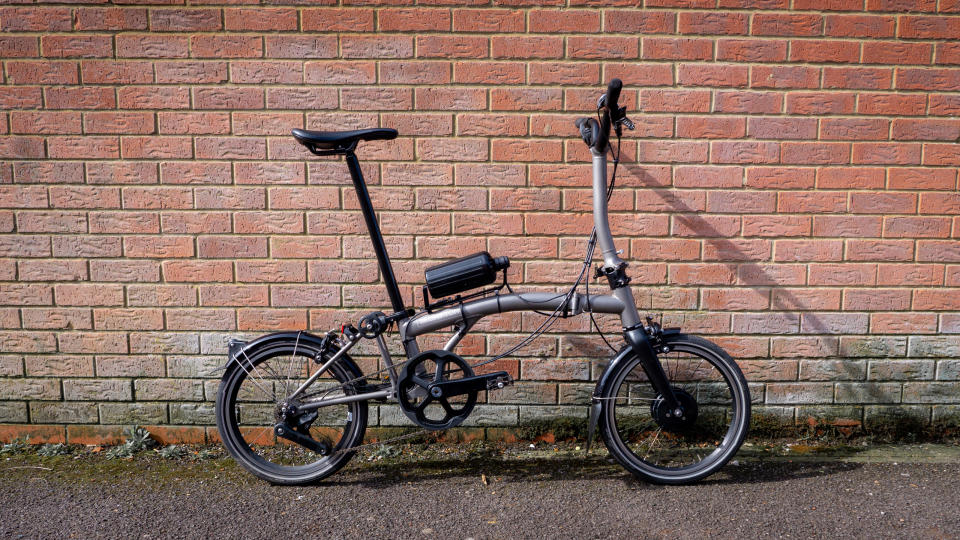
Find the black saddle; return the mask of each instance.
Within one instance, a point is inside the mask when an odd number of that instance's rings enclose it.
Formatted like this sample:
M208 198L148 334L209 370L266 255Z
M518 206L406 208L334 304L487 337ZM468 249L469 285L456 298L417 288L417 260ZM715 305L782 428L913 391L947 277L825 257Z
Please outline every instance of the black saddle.
M398 136L397 130L389 128L371 128L367 129L348 131L316 131L297 129L292 130L293 137L311 151L315 153L323 151L330 153L338 153L352 150L360 140L366 141L377 140L392 140Z

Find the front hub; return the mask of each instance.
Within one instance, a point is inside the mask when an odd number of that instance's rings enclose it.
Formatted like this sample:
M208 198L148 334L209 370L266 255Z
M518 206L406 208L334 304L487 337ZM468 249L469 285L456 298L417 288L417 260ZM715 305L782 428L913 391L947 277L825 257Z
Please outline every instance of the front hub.
M689 392L677 387L673 387L673 392L680 406L676 409L671 409L659 395L651 405L651 415L661 428L669 432L678 432L686 430L693 426L698 416L698 406L695 398Z

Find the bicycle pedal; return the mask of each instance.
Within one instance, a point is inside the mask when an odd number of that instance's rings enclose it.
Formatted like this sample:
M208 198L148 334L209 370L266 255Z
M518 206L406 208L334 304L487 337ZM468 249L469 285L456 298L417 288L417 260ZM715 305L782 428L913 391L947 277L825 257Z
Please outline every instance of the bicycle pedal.
M487 384L487 390L494 390L501 389L514 383L514 380L509 374L504 373L494 378L488 379Z

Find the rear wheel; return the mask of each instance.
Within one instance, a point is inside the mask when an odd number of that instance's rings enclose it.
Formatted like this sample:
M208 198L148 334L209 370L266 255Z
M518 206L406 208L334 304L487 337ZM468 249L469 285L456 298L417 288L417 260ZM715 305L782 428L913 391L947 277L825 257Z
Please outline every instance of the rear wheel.
M292 340L281 342L273 342L246 352L241 358L244 363L234 362L221 381L216 402L216 419L221 438L231 456L256 476L276 484L295 485L313 482L333 474L349 461L354 452L339 452L354 447L362 442L367 420L367 403L359 401L333 405L293 416L283 412L284 400L320 367L313 359L321 353L313 346ZM361 375L350 358L344 357L335 363L300 396L301 400L320 397L333 398L356 393L351 384L345 388L341 385ZM308 437L306 446L277 436L275 426L284 420L301 435Z
M715 344L699 337L680 334L668 338L665 344L670 352L659 355L659 359L684 412L682 417L674 417L662 398L652 387L638 357L627 358L611 377L607 387L603 389L600 428L603 439L614 458L636 476L655 483L678 484L693 482L711 474L724 465L738 450L746 435L750 416L750 400L748 387L740 369L727 353Z

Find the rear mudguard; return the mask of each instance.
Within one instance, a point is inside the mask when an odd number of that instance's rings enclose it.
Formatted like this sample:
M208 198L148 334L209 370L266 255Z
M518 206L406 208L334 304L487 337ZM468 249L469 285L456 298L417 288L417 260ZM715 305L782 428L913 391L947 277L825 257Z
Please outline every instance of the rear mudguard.
M270 346L289 341L298 342L303 345L318 350L322 350L321 346L323 338L303 331L289 331L269 334L259 337L249 342L238 340L230 340L228 344L228 360L224 368L224 378L231 373L231 368L238 366L245 369L249 369L249 357L256 349ZM363 376L362 372L352 359L345 353L338 362L346 366L353 378L358 378Z
M586 448L588 452L593 439L603 405L602 397L615 376L619 372L621 365L629 361L634 355L638 356L645 365L649 362L658 362L654 347L667 342L674 336L681 333L681 328L663 328L657 337L656 343L652 343L644 330L636 329L625 336L628 341L613 358L602 373L596 385L590 405L588 425L588 437Z

